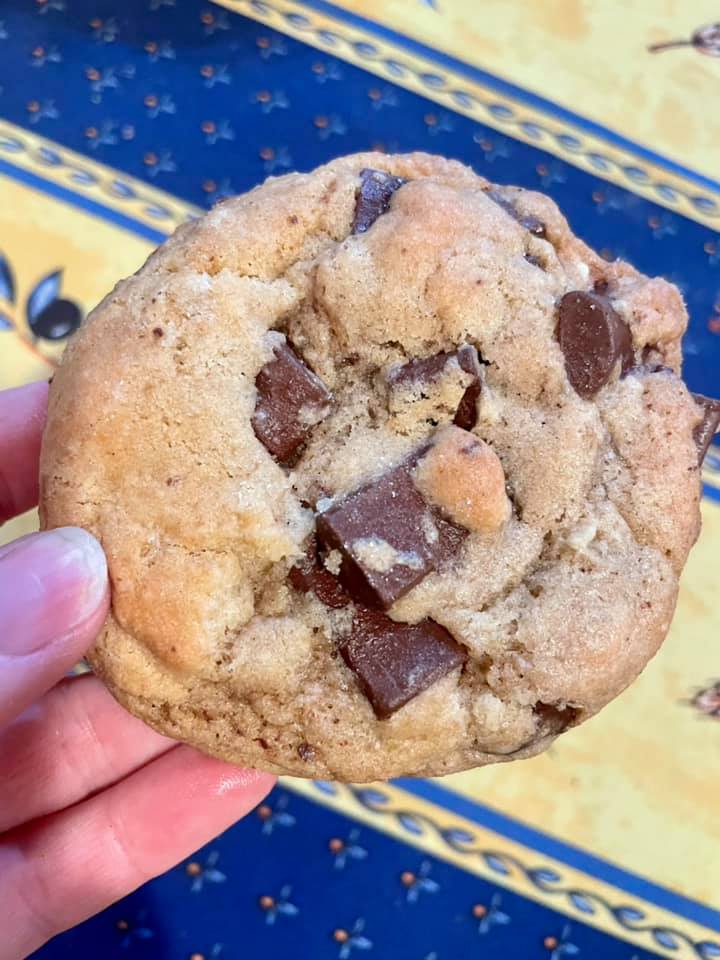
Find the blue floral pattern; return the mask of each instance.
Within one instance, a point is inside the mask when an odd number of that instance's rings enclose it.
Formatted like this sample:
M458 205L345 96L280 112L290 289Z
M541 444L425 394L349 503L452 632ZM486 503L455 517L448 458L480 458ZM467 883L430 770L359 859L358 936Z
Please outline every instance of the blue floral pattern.
M298 958L305 960L391 960L462 960L479 957L525 960L582 960L657 960L657 956L576 919L569 923L563 914L432 856L421 856L399 839L365 825L361 830L345 816L294 793L284 806L288 791L279 787L263 806L274 812L293 813L293 827L264 833L257 825L267 823L268 813L250 815L192 858L78 928L60 936L37 954L33 960L120 960L129 956L141 960L234 960L239 957ZM343 849L347 856L344 867L339 868L335 858ZM717 960L718 954L707 951L698 960Z
M333 857L335 869L343 870L350 862L364 860L368 855L368 851L357 842L360 834L359 830L355 829L350 831L346 840L335 837L329 841L328 847Z
M186 873L192 878L191 889L192 893L199 893L207 883L216 884L225 882L227 878L225 874L217 868L217 864L220 858L220 852L217 850L213 850L208 855L203 863L196 861L189 862L186 867Z
M293 917L297 916L299 912L299 908L289 900L293 888L289 885L285 885L281 889L277 897L266 895L262 895L258 901L260 908L265 913L265 921L267 925L272 926L279 917Z

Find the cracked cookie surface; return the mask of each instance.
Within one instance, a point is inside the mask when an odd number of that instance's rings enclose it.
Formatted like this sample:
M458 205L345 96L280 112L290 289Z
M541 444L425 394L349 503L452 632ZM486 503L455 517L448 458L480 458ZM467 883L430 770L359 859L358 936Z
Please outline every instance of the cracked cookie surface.
M456 162L428 155L344 157L309 174L276 178L183 227L98 306L71 343L53 382L41 466L41 516L44 526L78 524L98 535L108 555L113 609L89 660L120 702L157 729L224 759L292 775L362 781L401 775L433 775L538 753L563 731L593 715L633 680L660 646L673 614L679 575L699 529L699 458L709 409L696 402L679 377L686 311L676 288L620 262L607 263L576 238L553 202L540 194L491 184Z

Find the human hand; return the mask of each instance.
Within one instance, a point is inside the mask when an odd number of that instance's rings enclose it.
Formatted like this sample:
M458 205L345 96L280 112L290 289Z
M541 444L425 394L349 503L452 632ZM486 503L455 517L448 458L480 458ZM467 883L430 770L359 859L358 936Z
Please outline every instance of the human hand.
M109 603L107 569L100 545L88 534L74 527L24 537L0 548L0 911L2 930L0 960L16 960L36 949L54 934L71 927L175 864L249 811L274 784L271 776L229 766L159 735L123 710L93 675L63 678L69 669L80 659L101 628ZM42 383L0 393L0 524L37 503L39 450L48 390Z

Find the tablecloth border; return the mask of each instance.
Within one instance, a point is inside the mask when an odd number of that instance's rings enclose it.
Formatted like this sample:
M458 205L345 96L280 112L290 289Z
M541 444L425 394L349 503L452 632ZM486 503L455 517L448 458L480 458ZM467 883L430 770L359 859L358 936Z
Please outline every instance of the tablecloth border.
M0 117L0 172L80 208L157 244L161 243L181 224L203 212L185 201L117 170L81 155L74 151Z
M720 911L654 883L511 818L429 780L403 780L385 784L355 785L283 779L283 787L373 827L480 877L645 950L680 960L712 960L720 956Z
M466 75L497 91L535 107L543 113L551 115L598 135L607 141L668 170L676 173L699 185L720 192L720 182L668 158L606 127L533 92L469 63L400 33L385 25L345 9L328 0L298 0L298 5L317 12L325 13L347 23L369 30L413 52L430 57L441 64ZM265 0L254 0L255 4L265 5Z
M659 907L666 909L720 932L720 911L668 889L584 850L527 825L516 819L457 793L431 780L401 779L396 784L406 791L461 815L480 825L496 831L529 847L608 882L619 890L623 890Z
M323 0L212 0L214 4L256 21L419 94L456 113L467 116L523 142L538 147L590 173L711 228L720 227L720 184L657 154L609 130L496 77L340 8Z

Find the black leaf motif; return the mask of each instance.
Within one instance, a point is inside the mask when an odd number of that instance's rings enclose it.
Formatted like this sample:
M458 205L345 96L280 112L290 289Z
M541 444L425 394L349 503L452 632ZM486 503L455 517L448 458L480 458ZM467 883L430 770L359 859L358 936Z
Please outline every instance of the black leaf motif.
M15 303L15 287L13 271L7 259L0 253L0 299L3 299L11 303Z
M33 327L33 322L53 301L57 299L60 293L62 278L62 270L57 270L49 274L39 281L31 293L27 301L26 314L29 325Z
M37 337L53 341L62 340L74 332L79 326L82 320L81 309L71 301L60 298L63 270L59 269L48 274L40 280L31 293L27 301L26 312L27 321L31 331Z
M672 49L684 47L692 47L698 52L708 56L720 57L720 23L712 23L697 29L692 35L690 39L684 39L672 40L649 45L647 49L652 53L656 53Z
M30 328L35 336L52 341L62 340L69 336L79 327L82 320L82 315L78 306L73 302L63 299L56 299L46 306L30 323Z

